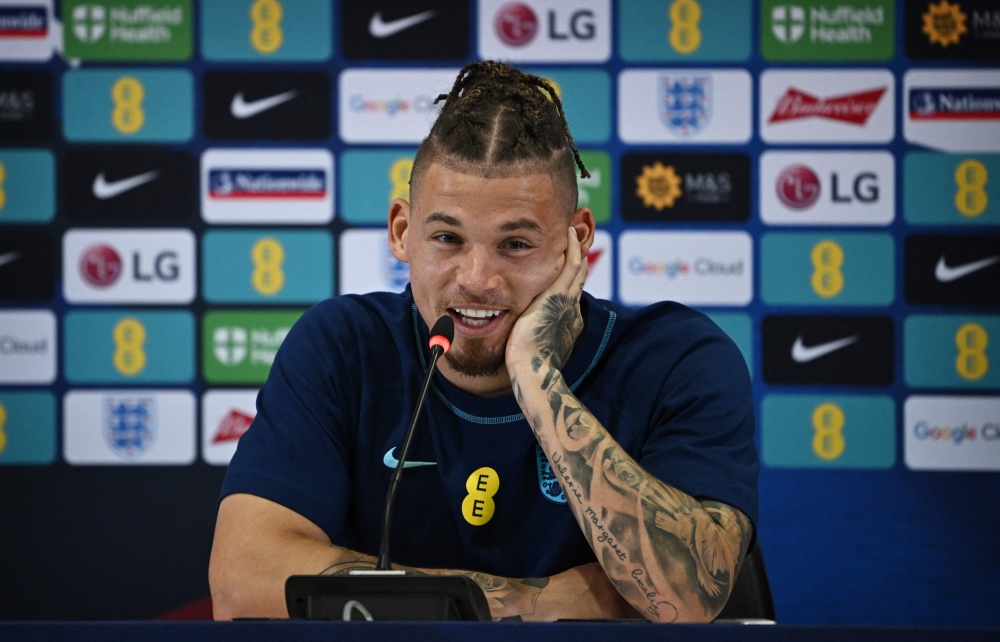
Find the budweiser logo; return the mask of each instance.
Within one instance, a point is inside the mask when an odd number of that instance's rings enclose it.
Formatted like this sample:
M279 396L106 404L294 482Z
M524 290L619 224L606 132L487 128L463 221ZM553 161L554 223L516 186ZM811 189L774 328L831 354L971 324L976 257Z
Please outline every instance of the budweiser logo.
M876 108L887 88L883 87L842 96L827 98L820 98L790 87L783 96L779 99L775 109L768 122L773 123L812 117L831 119L857 125L864 125Z
M213 444L227 443L237 441L247 430L253 422L254 417L237 409L231 409L229 413L221 420L212 441Z

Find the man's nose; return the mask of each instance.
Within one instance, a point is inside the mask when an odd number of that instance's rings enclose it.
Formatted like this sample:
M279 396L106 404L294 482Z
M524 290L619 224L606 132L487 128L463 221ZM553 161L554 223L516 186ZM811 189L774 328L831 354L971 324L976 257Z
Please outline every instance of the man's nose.
M500 278L494 256L490 248L482 246L473 246L464 255L457 274L457 281L459 285L473 293L478 293L492 290L498 288L500 284Z

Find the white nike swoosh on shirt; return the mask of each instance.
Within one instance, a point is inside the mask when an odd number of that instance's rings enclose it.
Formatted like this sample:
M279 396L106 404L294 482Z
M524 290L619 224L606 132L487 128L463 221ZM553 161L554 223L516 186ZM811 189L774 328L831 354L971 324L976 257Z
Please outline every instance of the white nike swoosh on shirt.
M398 467L399 462L393 455L395 448L395 446L388 451L386 453L383 460L384 465L391 469L394 469ZM437 462L410 461L404 462L404 469L406 468L424 466L436 466Z
M238 119L244 119L249 118L296 98L298 91L292 90L280 94L252 101L247 102L244 98L243 92L238 92L232 99L230 109L232 116Z
M1000 261L1000 255L995 256L958 266L950 267L946 264L945 256L942 255L936 265L935 270L935 277L939 282L946 283L954 281L991 265Z
M417 25L430 19L435 15L435 10L430 10L415 15L386 22L382 20L381 12L376 12L372 17L369 23L369 32L372 37L380 39L389 37Z
M793 345L791 352L792 359L798 363L806 363L841 349L858 341L860 337L859 335L853 335L842 339L807 347L803 345L803 340L801 336L798 337Z
M2 266L12 262L16 260L20 257L20 251L10 251L0 256L0 266Z
M95 178L92 187L93 195L97 198L103 200L110 199L154 180L159 176L159 170L154 170L149 172L131 177L110 182L106 180L104 172L99 173Z

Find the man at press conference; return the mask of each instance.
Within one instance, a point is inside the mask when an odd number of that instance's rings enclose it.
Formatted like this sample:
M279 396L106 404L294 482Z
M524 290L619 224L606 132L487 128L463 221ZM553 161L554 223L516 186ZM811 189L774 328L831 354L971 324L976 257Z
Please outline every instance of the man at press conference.
M634 311L583 292L595 224L589 208L577 208L576 166L586 176L557 95L546 81L489 60L463 68L414 160L409 202L398 198L390 204L388 232L392 253L410 266L411 284L402 294L379 293L331 298L308 311L286 337L258 399L258 415L238 446L223 485L209 574L216 619L287 616L283 583L292 574L339 574L374 568L386 491L428 362L428 326L445 313L455 321L454 345L439 364L410 452L394 518L393 558L399 567L433 575L466 574L485 591L493 619L538 620L642 617L655 622L709 622L722 610L755 537L758 461L750 377L738 348L706 316L670 301Z

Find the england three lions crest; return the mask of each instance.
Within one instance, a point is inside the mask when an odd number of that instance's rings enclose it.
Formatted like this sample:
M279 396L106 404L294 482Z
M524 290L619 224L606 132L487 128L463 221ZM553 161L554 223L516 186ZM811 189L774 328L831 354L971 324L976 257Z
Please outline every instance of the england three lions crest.
M151 447L155 441L157 429L156 420L156 400L152 397L105 397L103 407L103 431L106 442L112 451L126 459L133 459L141 455Z
M549 462L538 444L536 444L535 449L539 486L542 495L548 500L557 504L567 504L567 499Z
M665 126L672 132L683 137L691 136L705 128L711 117L712 89L711 77L699 75L685 76L671 76L660 76L659 89L660 116Z

